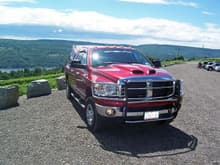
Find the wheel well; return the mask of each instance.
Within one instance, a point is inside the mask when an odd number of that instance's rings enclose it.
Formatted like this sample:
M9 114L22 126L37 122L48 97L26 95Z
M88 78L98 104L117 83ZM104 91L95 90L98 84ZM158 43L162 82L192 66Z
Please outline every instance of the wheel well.
M92 97L92 91L90 87L87 87L86 90L86 98L90 97L91 95Z
M65 74L65 78L67 82L68 79L68 74Z

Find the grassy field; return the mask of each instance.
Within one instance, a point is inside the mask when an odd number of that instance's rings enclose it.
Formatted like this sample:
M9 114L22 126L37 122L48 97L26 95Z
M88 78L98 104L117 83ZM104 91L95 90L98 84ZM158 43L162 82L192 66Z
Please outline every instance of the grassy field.
M45 75L39 76L29 77L13 79L5 80L0 80L0 86L14 85L18 85L19 87L19 95L23 95L26 94L27 90L27 87L30 82L36 80L40 79L44 79L48 80L49 84L51 88L55 88L57 87L56 84L56 80L54 80L58 77L63 75L63 73L60 73L58 74Z
M187 62L183 60L173 60L171 61L162 61L162 66L171 65L178 64L182 64Z
M199 61L211 61L220 62L220 58L205 58L201 60Z
M188 63L186 62L193 61L198 62L203 61L201 62L206 61L211 61L220 62L220 58L202 58L204 59L190 60L172 60L162 61L162 66L170 65L179 64Z

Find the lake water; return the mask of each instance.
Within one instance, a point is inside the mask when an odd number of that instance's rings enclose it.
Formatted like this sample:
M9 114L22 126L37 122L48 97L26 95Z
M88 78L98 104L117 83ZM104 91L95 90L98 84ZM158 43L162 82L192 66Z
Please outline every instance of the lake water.
M23 70L23 68L13 68L9 69L11 68L5 69L0 68L1 73L2 72L4 72L11 73L9 72L14 71Z
M24 68L0 68L0 71L3 72L10 73L11 71L15 71L24 70ZM55 69L57 67L45 67L40 69L47 69L47 70L51 69ZM31 70L36 69L34 68L27 68Z

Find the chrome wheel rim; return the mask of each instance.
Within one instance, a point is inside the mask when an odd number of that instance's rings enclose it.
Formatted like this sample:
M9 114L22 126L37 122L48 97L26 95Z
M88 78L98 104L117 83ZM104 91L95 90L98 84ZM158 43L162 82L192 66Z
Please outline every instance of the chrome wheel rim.
M86 110L86 119L89 126L92 126L94 121L94 113L93 106L90 104L88 104Z

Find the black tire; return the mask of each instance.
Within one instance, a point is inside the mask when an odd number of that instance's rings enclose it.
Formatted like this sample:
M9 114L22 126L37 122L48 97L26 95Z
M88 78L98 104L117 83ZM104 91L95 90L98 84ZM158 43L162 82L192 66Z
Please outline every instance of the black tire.
M89 97L86 102L85 111L85 121L90 131L95 132L101 131L103 127L104 122L102 118L97 112L96 110L94 101L92 97Z
M71 91L72 91L70 86L67 82L66 89L66 95L67 99L69 99L70 101L71 97Z
M212 71L213 70L210 66L208 69L208 71Z

